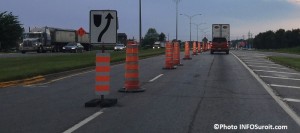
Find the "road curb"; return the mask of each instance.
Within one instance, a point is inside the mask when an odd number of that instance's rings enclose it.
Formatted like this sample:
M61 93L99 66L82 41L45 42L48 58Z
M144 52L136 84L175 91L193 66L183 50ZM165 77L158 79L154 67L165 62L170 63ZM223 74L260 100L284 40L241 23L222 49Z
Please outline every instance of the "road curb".
M9 87L20 85L27 85L37 83L45 80L45 77L40 75L38 76L33 77L20 80L17 80L5 82L0 82L0 88L4 88Z

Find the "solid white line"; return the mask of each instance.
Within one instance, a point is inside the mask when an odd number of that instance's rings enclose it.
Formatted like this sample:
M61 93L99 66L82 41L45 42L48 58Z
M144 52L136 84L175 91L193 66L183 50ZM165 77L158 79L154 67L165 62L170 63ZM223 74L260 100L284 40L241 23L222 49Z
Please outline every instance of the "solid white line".
M281 67L277 67L263 66L259 66L253 65L249 65L247 66L257 67L268 68L281 69L290 69L288 68L283 68L285 67L279 68Z
M269 86L278 87L285 88L289 88L300 89L300 87L296 86L291 86L281 85L273 84L269 84Z
M153 82L154 81L164 75L162 74L159 75L154 78L150 80L149 81L149 82Z
M69 129L63 132L64 133L71 133L75 131L81 127L97 117L103 113L101 110L97 112L87 118L75 125Z
M300 104L300 99L287 98L283 98L284 101L293 102L299 102Z
M263 72L276 73L288 74L299 75L300 75L300 73L295 73L283 72L275 71L271 71L261 70L253 69L253 71Z
M260 75L260 77L265 78L271 78L276 79L280 79L293 80L300 80L300 79L292 78L280 77L266 76Z
M278 97L274 94L273 90L257 75L240 59L233 53L230 54L232 54L237 58L246 69L250 72L252 76L256 78L257 80L265 89L272 97L281 107L298 125L299 127L300 125L300 118L289 106Z

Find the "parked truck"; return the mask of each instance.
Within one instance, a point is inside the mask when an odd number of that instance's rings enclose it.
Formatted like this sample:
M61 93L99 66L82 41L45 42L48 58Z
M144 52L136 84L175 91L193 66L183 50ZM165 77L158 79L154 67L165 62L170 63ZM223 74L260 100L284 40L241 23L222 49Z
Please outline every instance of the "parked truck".
M35 51L39 53L45 52L49 51L56 52L62 51L62 47L66 45L67 43L72 42L78 42L82 44L84 46L85 50L90 50L91 46L89 42L89 35L87 32L84 36L79 36L76 31L77 30L47 27L43 27L41 28L34 28L28 32L23 34L23 40L21 44L20 45L19 50L23 53L25 53L31 51Z
M230 37L230 24L212 24L212 39L211 50L211 54L213 54L215 52L226 52L226 54L229 54Z

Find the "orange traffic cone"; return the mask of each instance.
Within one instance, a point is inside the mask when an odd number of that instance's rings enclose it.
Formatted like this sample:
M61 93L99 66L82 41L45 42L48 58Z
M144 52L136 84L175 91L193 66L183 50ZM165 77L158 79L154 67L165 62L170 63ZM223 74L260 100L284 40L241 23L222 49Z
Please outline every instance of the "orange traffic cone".
M165 67L162 69L175 69L173 61L173 47L172 43L168 42L167 42L165 46Z
M125 73L125 83L124 88L122 88L118 91L121 92L141 92L145 91L144 89L140 88L139 77L139 70L138 59L139 61L138 54L138 47L137 43L133 42L129 42L127 45L126 50L126 56Z
M190 51L189 42L185 42L185 57L182 59L187 60L191 60L192 58L190 56Z
M197 44L194 40L193 45L193 55L198 55L197 52L196 48L197 50Z

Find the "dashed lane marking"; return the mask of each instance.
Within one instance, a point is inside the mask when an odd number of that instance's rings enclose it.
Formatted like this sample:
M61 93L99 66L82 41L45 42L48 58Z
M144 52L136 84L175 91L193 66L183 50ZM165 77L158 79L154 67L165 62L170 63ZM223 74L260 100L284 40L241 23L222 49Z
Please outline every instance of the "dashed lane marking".
M156 80L162 76L164 75L162 74L159 75L148 81L151 82L152 82Z
M101 110L88 117L82 121L72 127L62 133L71 133L75 131L86 124L94 119L103 113L103 110Z

